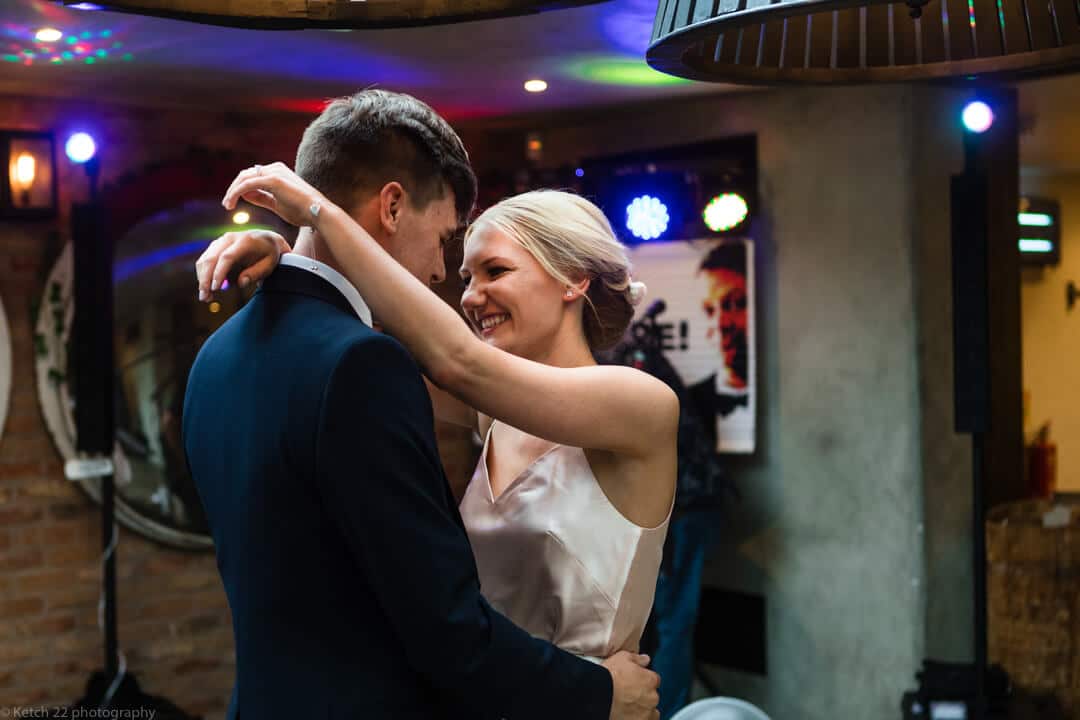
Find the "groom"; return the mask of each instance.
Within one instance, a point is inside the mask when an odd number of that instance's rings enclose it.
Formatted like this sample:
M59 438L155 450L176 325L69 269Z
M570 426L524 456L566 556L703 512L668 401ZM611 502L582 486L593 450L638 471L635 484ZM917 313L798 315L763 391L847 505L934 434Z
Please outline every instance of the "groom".
M482 597L471 548L444 476L435 442L431 404L416 363L396 341L371 329L371 314L358 293L335 269L336 261L316 233L306 229L255 297L205 343L190 373L183 415L184 441L190 468L206 510L233 619L238 673L228 717L261 720L296 718L387 720L473 718L619 720L655 718L657 676L643 667L643 657L621 652L600 666L573 656L528 635L492 609ZM412 96L369 90L333 102L305 133L298 152L296 172L335 203L346 209L390 254L422 281L439 282L445 277L442 248L463 223L475 203L476 185L462 142L442 118Z

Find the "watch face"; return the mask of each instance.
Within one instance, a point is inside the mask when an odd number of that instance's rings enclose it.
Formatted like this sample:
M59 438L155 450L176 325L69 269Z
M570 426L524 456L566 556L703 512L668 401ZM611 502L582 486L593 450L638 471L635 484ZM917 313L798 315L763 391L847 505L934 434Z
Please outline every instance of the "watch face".
M10 334L2 301L0 301L0 438L2 438L7 414L11 386L12 358Z

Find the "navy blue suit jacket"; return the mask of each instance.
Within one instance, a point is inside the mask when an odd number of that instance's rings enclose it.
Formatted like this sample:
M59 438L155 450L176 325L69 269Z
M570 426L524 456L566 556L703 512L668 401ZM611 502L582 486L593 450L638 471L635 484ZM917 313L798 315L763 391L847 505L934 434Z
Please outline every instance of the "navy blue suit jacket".
M245 306L206 341L190 373L183 415L184 443L190 468L207 514L232 615L238 672L229 717L259 720L282 718L416 719L475 718L607 720L613 691L608 671L526 634L490 607L482 597L471 548L442 469L436 445L430 400L415 362L399 343L366 327L331 283L299 268L280 267Z

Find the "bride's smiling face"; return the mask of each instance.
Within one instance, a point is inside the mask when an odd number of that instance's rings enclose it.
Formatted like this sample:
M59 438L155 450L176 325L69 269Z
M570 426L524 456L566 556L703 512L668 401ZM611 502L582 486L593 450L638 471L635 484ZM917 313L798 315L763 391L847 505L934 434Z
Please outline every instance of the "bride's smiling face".
M460 273L466 287L460 303L468 321L480 337L493 346L520 356L532 359L540 357L550 349L567 309L564 294L566 289L542 267L535 257L516 241L494 226L486 223L471 233L464 249L464 258Z

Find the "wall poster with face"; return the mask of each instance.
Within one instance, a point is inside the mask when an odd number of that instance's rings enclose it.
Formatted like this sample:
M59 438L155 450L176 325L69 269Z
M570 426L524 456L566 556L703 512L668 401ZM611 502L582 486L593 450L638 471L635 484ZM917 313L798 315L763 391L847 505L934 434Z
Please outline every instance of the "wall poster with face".
M630 250L635 277L648 285L648 297L638 310L639 316L657 300L663 300L667 308L656 317L663 330L665 354L686 385L693 411L698 414L707 430L715 429L716 450L730 453L751 453L755 450L756 402L753 240L732 239L644 244Z

